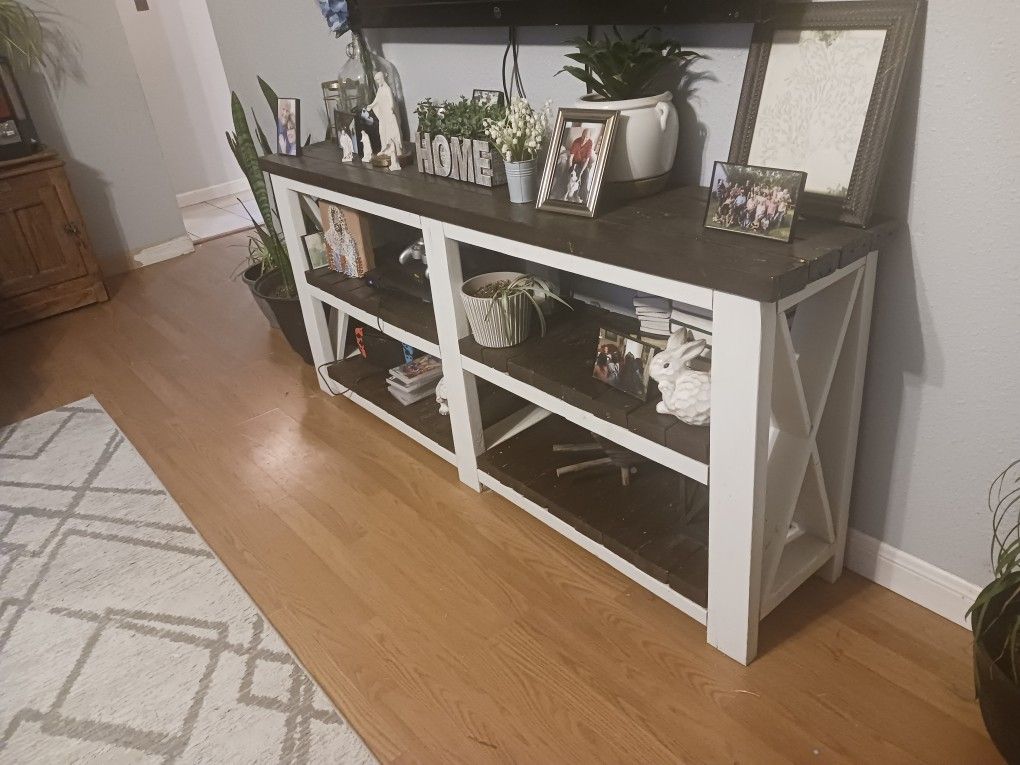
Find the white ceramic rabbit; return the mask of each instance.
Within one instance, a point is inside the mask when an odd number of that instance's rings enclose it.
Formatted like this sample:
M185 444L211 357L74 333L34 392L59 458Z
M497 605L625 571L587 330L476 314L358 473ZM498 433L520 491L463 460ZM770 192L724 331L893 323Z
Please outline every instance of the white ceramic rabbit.
M662 414L672 414L682 421L692 425L702 426L710 424L711 396L711 372L692 370L688 364L701 355L707 344L705 340L692 340L689 330L683 329L674 333L669 339L666 349L654 356L650 364L650 376L657 381L663 398L656 406L656 411Z

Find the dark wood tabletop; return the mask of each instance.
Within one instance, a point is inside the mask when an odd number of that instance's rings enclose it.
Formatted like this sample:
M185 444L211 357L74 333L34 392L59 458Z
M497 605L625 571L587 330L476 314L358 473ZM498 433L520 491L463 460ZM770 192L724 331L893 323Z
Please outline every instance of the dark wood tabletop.
M323 142L307 147L299 157L272 155L261 158L262 169L272 174L479 231L629 269L767 302L775 301L866 255L897 228L894 221L884 221L867 230L824 221L800 220L790 244L704 228L703 223L708 190L692 187L675 188L647 198L616 205L604 204L595 220L536 210L533 205L511 205L505 187L494 189L422 174L413 165L395 173L358 162L342 163L336 144Z

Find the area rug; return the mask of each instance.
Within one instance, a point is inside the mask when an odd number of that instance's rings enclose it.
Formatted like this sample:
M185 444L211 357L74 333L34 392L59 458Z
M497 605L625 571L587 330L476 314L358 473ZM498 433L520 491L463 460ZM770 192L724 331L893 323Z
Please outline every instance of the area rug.
M373 756L194 529L167 491L94 398L88 398L0 430L0 762L216 763L374 763Z

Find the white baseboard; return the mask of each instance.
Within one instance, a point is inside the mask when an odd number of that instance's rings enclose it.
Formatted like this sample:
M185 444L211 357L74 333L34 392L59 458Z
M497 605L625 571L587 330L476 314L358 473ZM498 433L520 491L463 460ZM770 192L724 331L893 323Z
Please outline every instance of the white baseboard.
M184 235L164 243L145 248L133 254L129 262L129 268L133 269L142 267L194 252L194 245L189 236Z
M847 568L916 603L966 628L970 627L964 615L982 588L890 545L856 530L849 529L845 562Z
M177 201L180 208L235 194L239 194L248 189L248 181L244 178L238 179L215 185L182 193L177 195Z

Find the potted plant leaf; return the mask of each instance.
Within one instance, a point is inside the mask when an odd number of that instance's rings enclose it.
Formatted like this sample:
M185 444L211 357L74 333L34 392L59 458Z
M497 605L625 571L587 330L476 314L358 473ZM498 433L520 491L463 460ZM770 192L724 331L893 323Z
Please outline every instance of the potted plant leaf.
M614 26L613 37L605 34L602 40L572 39L568 43L577 46L577 51L565 55L579 65L566 65L560 70L575 77L587 86L591 94L582 98L580 105L589 108L612 110L620 113L612 155L609 159L605 177L606 182L630 184L630 193L654 193L664 187L675 159L679 135L679 120L671 92L655 85L670 66L680 74L701 54L683 49L679 43L670 39L650 40L651 28L634 37L626 40Z
M257 303L266 305L292 348L309 364L313 363L290 259L286 245L274 219L275 214L263 172L259 165L259 153L244 109L237 94L231 93L231 108L234 131L227 133L227 141L250 186L255 203L262 218L261 223L248 211L256 232L249 244L249 253L257 256L259 269L253 264L245 273L260 271L260 275L252 285L252 291ZM277 97L269 85L259 78L261 88L274 115ZM262 153L273 153L267 137L255 119L256 131Z
M533 203L537 196L538 175L537 168L537 157L547 137L548 125L548 105L540 110L534 109L526 99L514 98L504 119L486 119L485 132L503 157L510 199L512 203Z
M992 516L992 539L991 550L994 578L981 592L968 612L974 635L974 657L975 687L985 724L992 740L1009 763L1020 763L1020 511L1020 460L1005 469L993 482L989 491L988 501Z
M470 278L463 283L461 295L472 334L480 345L493 348L502 348L519 344L529 337L532 327L532 315L538 316L541 334L546 335L546 301L551 300L570 308L572 307L552 290L549 284L533 276L515 272L491 272Z

